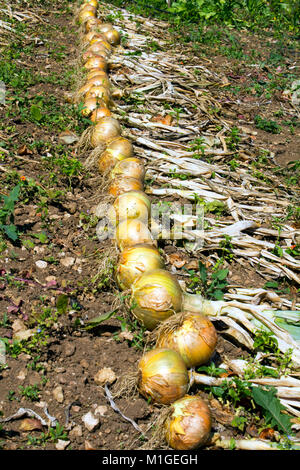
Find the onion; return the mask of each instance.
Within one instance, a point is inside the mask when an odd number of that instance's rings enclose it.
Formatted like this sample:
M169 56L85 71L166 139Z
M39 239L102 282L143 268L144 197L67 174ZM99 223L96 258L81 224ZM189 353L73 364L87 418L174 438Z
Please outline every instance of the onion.
M96 97L94 97L90 96L85 99L83 105L83 109L81 110L81 114L85 117L89 117L92 113L97 107L98 105L98 101Z
M104 59L106 58L102 55L101 54L90 51L85 51L82 55L82 57L81 58L83 63L85 63L90 59L96 57L102 57L100 58Z
M91 30L83 36L83 42L85 43L89 43L91 42L93 38L103 39L105 37L102 34L94 30Z
M126 219L138 219L146 223L149 219L151 207L151 202L147 195L143 191L137 190L133 190L122 194L117 197L108 213L109 220L116 224Z
M132 286L131 304L131 308L134 315L148 330L152 330L161 322L165 320L175 313L181 311L183 295L181 288L176 277L169 272L163 269L155 269L146 272L137 279Z
M123 176L136 178L141 180L144 178L145 174L145 168L143 163L141 159L133 157L131 157L123 160L117 163L113 170L111 172L111 177L114 178L117 176Z
M91 5L97 8L98 6L98 0L87 0L83 3L86 4Z
M92 69L88 71L87 75L87 79L88 81L96 76L100 76L104 77L108 79L108 77L107 73L103 70L98 69L96 68L97 69Z
M110 82L107 75L106 74L104 75L95 75L87 81L86 85L95 86L104 86L105 88L109 88L110 84Z
M88 3L84 4L80 7L80 13L87 11L91 11L93 14L93 16L95 16L97 11L97 8L94 6L90 4L86 4Z
M189 384L189 376L185 365L179 354L172 350L166 349L154 349L144 354L139 363L138 368L138 387L139 391L145 398L150 399L155 403L164 404L169 404L183 397L187 392Z
M141 180L135 178L129 177L115 177L111 182L108 189L108 193L116 197L120 195L129 191L139 190L142 191L143 189L143 184Z
M78 20L79 24L81 24L92 18L93 19L95 19L95 13L91 11L87 10L84 10L80 12L78 16Z
M133 147L131 142L127 139L122 137L118 137L118 138L109 143L107 147L105 152L103 152L98 162L98 168L101 173L105 173L114 167L117 162L124 159L132 156L133 152Z
M128 248L123 251L120 256L116 271L116 279L120 288L123 290L129 289L135 280L142 274L147 271L155 269L160 269L164 268L164 263L157 248L153 246L145 244L138 244Z
M100 46L100 45L106 48L108 52L110 52L112 51L112 47L106 39L104 35L103 36L102 34L100 39L98 36L96 36L90 41L90 45L93 46L96 44Z
M107 63L105 59L103 57L99 56L95 56L90 58L85 62L84 67L84 68L89 69L99 69L105 71L107 70Z
M105 144L111 141L120 135L121 129L119 122L115 119L111 117L105 117L100 119L94 127L92 131L91 140L91 144L94 148L101 144Z
M104 33L114 29L114 26L110 23L102 23L100 27L99 26L99 31L102 33Z
M100 19L95 17L96 18L88 18L85 23L85 29L86 33L87 33L95 29L99 28L99 27L102 23Z
M120 34L116 29L112 29L103 33L107 40L110 44L115 46L116 45L120 44Z
M94 42L87 48L86 53L91 53L91 52L104 57L105 58L107 58L110 54L109 48L108 50L100 39L99 41Z
M159 328L158 337L156 346L174 349L180 354L188 368L199 366L208 362L215 350L217 342L217 334L213 323L205 316L199 313L183 312L185 313L172 317L168 326L168 321Z
M129 219L120 222L117 227L115 233L116 242L119 249L122 251L126 248L134 245L143 243L152 245L154 242L150 231L147 224L137 219Z
M166 439L168 443L173 449L180 450L192 450L204 445L209 440L212 424L212 419L210 409L203 399L198 396L185 395L184 397L172 403L171 407L173 411L171 415L165 420Z
M99 99L101 99L107 106L110 102L110 94L107 88L101 85L93 85L89 90L87 94L89 96L93 96Z
M90 117L90 119L93 123L97 123L104 117L110 117L111 115L111 111L108 109L104 103L99 107L99 105L93 112Z

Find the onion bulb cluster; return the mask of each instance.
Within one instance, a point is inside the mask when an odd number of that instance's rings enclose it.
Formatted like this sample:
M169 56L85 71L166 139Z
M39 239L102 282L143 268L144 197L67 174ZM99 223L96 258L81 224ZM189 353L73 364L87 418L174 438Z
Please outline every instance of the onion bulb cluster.
M212 418L210 409L204 400L198 396L186 395L172 403L171 408L172 412L167 418L164 424L166 440L170 447L176 450L194 450L206 444L210 436L212 424Z

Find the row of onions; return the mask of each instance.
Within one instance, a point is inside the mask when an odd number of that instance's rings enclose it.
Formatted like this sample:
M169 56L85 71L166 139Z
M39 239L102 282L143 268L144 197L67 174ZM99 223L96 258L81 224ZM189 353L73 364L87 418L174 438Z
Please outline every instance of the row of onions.
M168 445L175 449L183 450L194 449L206 443L210 435L212 420L210 409L204 400L198 395L188 395L193 368L208 362L215 350L218 335L213 324L201 311L205 304L202 299L196 299L183 292L176 277L166 270L164 260L149 229L151 202L144 190L145 165L141 159L134 157L132 143L122 136L122 130L118 121L113 117L110 109L112 104L112 91L108 75L109 59L114 47L120 43L120 34L111 24L103 23L97 16L98 0L85 0L78 9L76 16L81 28L82 62L85 73L85 82L76 93L76 102L83 102L82 114L93 122L89 134L89 145L97 159L98 172L108 181L107 194L114 199L112 205L107 215L115 227L115 242L120 252L116 270L116 281L121 291L130 291L130 311L146 329L156 332L156 343L154 348L144 354L139 363L137 384L139 392L154 403L171 406L171 410L164 422L164 434Z

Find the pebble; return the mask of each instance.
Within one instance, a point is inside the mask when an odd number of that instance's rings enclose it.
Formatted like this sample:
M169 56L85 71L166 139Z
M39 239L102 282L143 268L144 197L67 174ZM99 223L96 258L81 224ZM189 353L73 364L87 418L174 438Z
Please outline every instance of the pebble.
M82 427L81 425L77 425L69 432L69 436L72 437L81 437L83 433L82 431Z
M46 269L48 265L48 263L47 262L42 260L39 260L35 262L36 266L40 269Z
M94 413L95 415L99 414L100 416L104 416L105 414L108 410L107 406L103 405L100 405L95 408Z
M24 381L27 375L27 370L23 369L21 370L20 371L16 378L21 381Z
M58 441L55 446L56 449L59 450L65 450L70 443L71 441L64 440L58 439Z
M63 266L68 267L72 266L75 262L75 258L73 257L65 257L60 260L60 262Z
M99 426L100 422L99 418L95 416L92 412L88 412L82 417L82 421L83 421L85 426L87 430L91 432L93 431Z
M116 375L112 369L108 368L104 368L100 370L99 370L94 377L94 381L99 385L105 385L106 383L111 384L116 380Z
M61 386L60 385L56 387L55 387L52 392L53 396L58 403L63 403L64 399L63 391Z
M73 355L75 353L76 347L74 343L73 342L69 342L65 344L64 351L65 356L69 357Z

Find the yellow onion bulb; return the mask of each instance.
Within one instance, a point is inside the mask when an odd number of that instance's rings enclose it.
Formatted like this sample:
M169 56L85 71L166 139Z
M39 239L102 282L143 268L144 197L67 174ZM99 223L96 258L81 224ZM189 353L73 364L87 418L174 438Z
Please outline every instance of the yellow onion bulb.
M87 18L87 20L85 22L85 32L87 33L91 31L99 28L102 23L100 19L95 17L90 17L92 18Z
M151 202L149 198L143 191L137 190L133 190L122 194L118 196L115 200L108 213L109 220L116 224L123 220L128 219L137 219L141 220L146 223L149 219L151 207Z
M163 348L159 348L148 351L144 354L138 365L138 390L146 399L150 399L152 402L160 404L170 404L183 397L187 392L189 384L189 378L187 369L180 355L175 351Z
M118 138L109 143L105 151L101 155L98 161L98 168L101 173L106 173L112 169L118 162L124 159L132 156L133 152L133 147L131 142L127 139L123 137L118 137Z
M104 117L97 122L92 131L91 138L91 144L94 148L102 144L106 144L114 139L120 135L121 131L121 127L118 121L111 117Z
M145 173L145 168L143 163L141 159L134 157L130 157L118 162L109 175L113 178L120 176L131 177L143 180Z
M96 110L98 105L98 101L96 97L90 96L91 97L86 97L85 101L84 99L83 107L81 111L82 116L87 117L88 117Z
M84 63L84 68L89 70L92 69L96 69L106 71L107 69L107 61L101 56L95 56L95 55L91 57Z
M89 90L87 94L89 96L93 96L101 100L107 105L110 103L110 95L109 90L105 87L101 85L93 85Z
M204 315L200 313L184 312L181 316L179 313L179 320L177 325L172 325L169 331L166 323L166 328L164 331L164 325L162 325L156 346L159 347L164 347L176 350L180 354L188 368L199 366L208 362L212 356L215 350L217 342L217 332L212 322Z
M163 269L155 269L146 272L137 279L133 284L131 288L132 293L131 298L131 307L133 315L137 318L140 323L149 330L152 330L165 320L182 309L183 295L180 285L176 277L169 272Z
M111 196L117 197L120 195L129 191L139 190L142 191L143 189L143 182L140 180L135 178L129 177L117 177L113 179L112 180L108 188L108 192Z
M95 68L96 69L90 69L88 72L86 77L88 81L97 76L97 77L101 77L100 76L108 79L108 73L107 75L106 71Z
M90 117L90 119L93 123L97 123L98 122L104 117L109 117L111 116L111 112L107 106L103 103L99 106L98 104L98 106L92 113Z
M85 63L90 59L94 58L95 57L102 57L100 58L104 59L106 58L102 55L98 53L90 51L85 51L82 55L82 57L81 58L83 63Z
M83 43L90 43L94 38L98 38L99 40L104 38L104 36L100 33L94 30L91 30L83 35Z
M106 38L102 33L101 37L97 36L95 36L91 39L90 44L90 46L95 46L95 45L99 46L103 46L107 51L109 54L112 50L112 47L110 43L106 40Z
M107 40L110 44L114 46L120 44L120 33L115 29L111 29L103 33L104 35Z
M114 29L114 26L110 23L102 23L100 27L99 26L99 31L102 33L104 33L113 29Z
M83 5L85 5L85 4L94 6L96 9L98 6L98 0L86 0Z
M105 46L101 40L100 40L91 44L86 50L86 52L91 52L96 54L101 55L107 59L110 54L110 52Z
M153 238L147 224L142 221L138 219L126 219L118 224L115 231L115 238L118 248L122 251L126 248L134 245L143 243L152 245L154 242Z
M83 4L80 8L80 13L87 11L91 11L93 14L94 17L96 14L97 8L94 6L90 4L84 3L86 4Z
M123 250L120 256L116 270L116 279L119 286L123 291L129 289L135 280L145 272L155 269L164 269L164 262L157 248L151 245L143 244L138 244Z
M164 424L166 435L166 440L170 447L176 450L191 450L196 449L206 444L210 436L212 425L212 418L210 409L204 400L198 396L185 395L185 396L173 402L171 407L172 413L166 420Z
M95 75L87 81L86 86L90 85L90 86L89 90L92 86L102 86L106 88L109 88L110 84L110 82L107 75L106 74L104 75Z
M91 11L87 10L83 10L79 13L78 17L78 21L80 25L81 24L91 19L95 19L95 13Z

